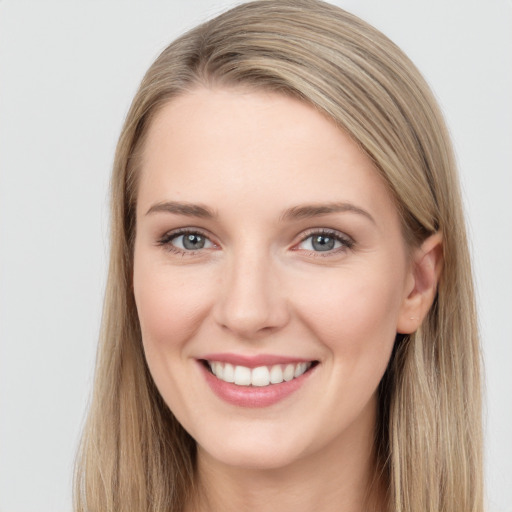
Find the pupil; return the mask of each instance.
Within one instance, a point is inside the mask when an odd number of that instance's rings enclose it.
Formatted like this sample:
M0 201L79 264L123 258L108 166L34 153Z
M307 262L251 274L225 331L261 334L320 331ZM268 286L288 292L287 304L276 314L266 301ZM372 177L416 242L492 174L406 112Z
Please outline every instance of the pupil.
M183 240L183 246L187 249L194 250L203 248L205 244L205 240L202 236L195 234L187 234L189 235L184 235Z
M312 243L313 248L317 251L326 251L334 249L335 242L334 238L326 236L320 235L313 238Z

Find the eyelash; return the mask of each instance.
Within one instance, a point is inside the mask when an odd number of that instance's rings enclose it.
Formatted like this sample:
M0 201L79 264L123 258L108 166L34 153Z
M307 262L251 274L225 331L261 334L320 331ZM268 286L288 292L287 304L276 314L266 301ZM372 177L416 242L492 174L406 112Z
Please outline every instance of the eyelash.
M355 244L354 239L335 230L321 228L323 229L312 229L306 232L298 243L294 245L294 250L299 251L296 247L302 244L307 240L315 235L331 238L340 243L341 247L325 251L306 251L315 257L327 257L339 254L339 253L353 248ZM168 251L183 256L191 256L195 255L202 250L184 250L175 246L172 242L179 237L185 235L197 235L203 237L215 246L216 244L210 240L209 236L198 229L190 229L186 228L166 233L157 241L157 245L163 247Z

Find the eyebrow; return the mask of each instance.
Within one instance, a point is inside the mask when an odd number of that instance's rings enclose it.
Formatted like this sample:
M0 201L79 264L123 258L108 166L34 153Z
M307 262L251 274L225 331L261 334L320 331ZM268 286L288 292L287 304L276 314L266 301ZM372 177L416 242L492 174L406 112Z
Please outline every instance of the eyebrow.
M147 215L159 212L163 212L193 217L208 218L214 218L218 215L206 206L191 203L187 203L172 201L163 202L157 203L150 207L146 214Z
M350 203L342 202L333 202L335 203L302 205L296 206L288 209L281 215L281 220L297 220L309 218L326 215L334 213L341 213L348 212L358 214L364 216L374 223L376 223L375 220L369 212Z
M369 212L350 203L344 202L335 202L333 203L311 204L299 205L286 209L280 217L281 221L299 220L304 219L327 215L334 213L342 213L346 212L355 213L364 216L374 223L376 222ZM217 213L203 205L182 202L170 201L166 201L157 203L150 207L145 215L161 212L193 217L212 219L217 217Z

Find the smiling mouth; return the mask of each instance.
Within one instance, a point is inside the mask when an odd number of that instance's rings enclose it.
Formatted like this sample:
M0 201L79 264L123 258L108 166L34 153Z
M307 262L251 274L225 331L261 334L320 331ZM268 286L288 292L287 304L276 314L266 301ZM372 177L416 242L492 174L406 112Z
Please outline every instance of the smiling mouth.
M202 362L207 369L221 381L241 386L265 387L291 381L301 376L318 364L318 361L302 362L297 363L279 364L268 366L262 366L251 368L245 366L232 364L219 361L203 360Z

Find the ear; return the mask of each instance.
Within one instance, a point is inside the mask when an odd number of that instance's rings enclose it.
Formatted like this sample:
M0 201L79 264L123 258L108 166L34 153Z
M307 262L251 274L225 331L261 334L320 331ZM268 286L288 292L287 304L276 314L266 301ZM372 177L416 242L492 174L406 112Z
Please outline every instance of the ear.
M403 299L397 323L397 333L408 334L415 332L420 326L432 305L435 298L443 264L442 237L440 233L435 233L426 239L421 246L413 251Z

